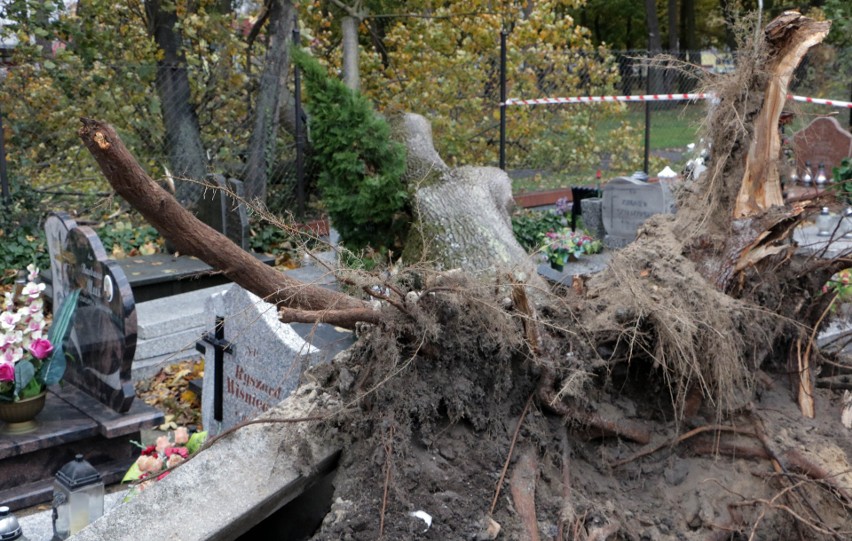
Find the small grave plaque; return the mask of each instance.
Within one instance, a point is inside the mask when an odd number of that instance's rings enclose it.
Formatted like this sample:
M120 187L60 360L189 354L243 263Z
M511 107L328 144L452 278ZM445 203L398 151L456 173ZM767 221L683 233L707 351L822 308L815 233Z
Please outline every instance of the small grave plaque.
M210 330L198 344L198 348L205 355L205 373L202 396L202 415L204 428L216 434L246 420L251 419L281 402L299 385L303 371L319 360L319 351L311 346L288 325L279 321L276 308L235 284L225 292L211 296L207 304L208 326Z
M64 379L119 412L128 412L136 394L130 379L137 335L137 323L134 299L124 273L117 263L107 258L105 251L95 232L89 228L77 226L67 215L50 216L46 224L52 271L54 308L58 305L71 289L81 289L73 326L66 349L69 360Z
M636 179L624 177L620 177L608 182L603 189L602 215L604 227L606 231L604 242L607 247L622 247L634 240L638 229L648 218L656 214L674 212L673 201L667 185L663 183L649 183Z
M842 128L838 121L832 117L819 117L814 120L805 128L796 133L793 137L793 144L800 176L804 170L806 161L810 162L813 176L816 174L819 163L825 164L826 175L832 177L832 167L838 167L843 159L852 156L852 133Z

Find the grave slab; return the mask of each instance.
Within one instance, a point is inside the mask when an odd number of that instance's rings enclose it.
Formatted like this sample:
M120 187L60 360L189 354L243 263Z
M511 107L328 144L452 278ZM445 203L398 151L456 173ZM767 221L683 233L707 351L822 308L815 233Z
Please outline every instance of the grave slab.
M160 541L171 539L233 540L297 497L313 483L335 469L340 454L338 443L320 435L315 423L274 423L245 426L200 452L198 456L175 470L165 478L88 526L71 538L75 541ZM260 418L295 418L313 416L340 406L337 402L325 401L322 397L309 401L304 397L316 395L320 390L313 384L305 384L291 397L266 413Z

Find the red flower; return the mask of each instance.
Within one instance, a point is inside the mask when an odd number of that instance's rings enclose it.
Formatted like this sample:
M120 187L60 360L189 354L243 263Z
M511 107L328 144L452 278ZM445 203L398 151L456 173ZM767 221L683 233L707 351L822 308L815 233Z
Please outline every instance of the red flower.
M144 449L141 453L142 456L149 456L156 455L156 446L154 445L150 445Z

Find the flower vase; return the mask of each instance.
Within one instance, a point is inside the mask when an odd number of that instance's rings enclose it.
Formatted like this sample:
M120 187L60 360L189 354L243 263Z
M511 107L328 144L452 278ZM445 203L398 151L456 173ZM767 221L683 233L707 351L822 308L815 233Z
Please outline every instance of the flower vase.
M561 272L564 270L564 266L565 265L560 262L552 261L550 263L551 268L559 272Z
M44 409L47 391L42 391L39 395L26 399L15 402L0 402L0 421L6 422L5 426L0 426L0 432L7 434L20 434L30 432L38 428L34 418Z

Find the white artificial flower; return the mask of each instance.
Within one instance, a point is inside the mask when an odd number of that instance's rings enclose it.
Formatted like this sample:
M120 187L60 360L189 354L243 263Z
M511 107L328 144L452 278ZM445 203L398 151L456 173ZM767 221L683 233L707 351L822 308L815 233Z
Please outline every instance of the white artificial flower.
M30 298L35 299L39 297L46 287L47 286L43 283L28 282L23 289L21 294Z
M34 264L29 264L26 268L28 272L28 281L32 282L36 280L38 276L39 271L38 267Z
M0 314L0 327L8 331L13 330L21 319L21 315L17 312L5 311Z
M9 348L5 351L0 359L5 362L12 363L16 363L23 358L24 352L23 347L18 347L14 348Z

